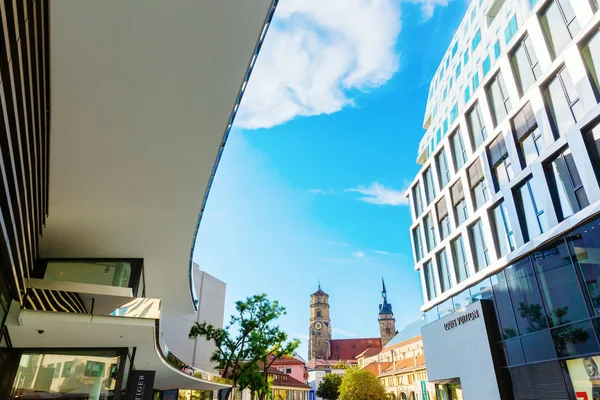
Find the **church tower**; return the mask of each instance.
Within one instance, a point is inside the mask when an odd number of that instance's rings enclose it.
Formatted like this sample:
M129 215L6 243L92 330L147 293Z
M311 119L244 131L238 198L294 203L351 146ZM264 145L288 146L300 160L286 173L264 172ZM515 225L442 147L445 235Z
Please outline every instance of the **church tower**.
M330 344L332 333L330 319L330 307L328 301L329 295L322 291L319 283L317 291L310 295L310 315L308 360L319 359L329 359L331 352Z
M379 307L379 321L380 331L382 346L384 346L395 336L397 332L395 326L395 319L393 315L392 306L387 300L387 294L383 277L382 280L382 299L381 304Z

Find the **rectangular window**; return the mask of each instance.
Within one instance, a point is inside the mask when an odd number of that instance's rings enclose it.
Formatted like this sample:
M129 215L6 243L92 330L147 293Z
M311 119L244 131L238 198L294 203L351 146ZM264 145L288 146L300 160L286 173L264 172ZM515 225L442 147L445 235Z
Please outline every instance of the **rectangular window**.
M582 49L582 57L583 57L588 75L592 82L596 97L600 99L600 82L599 78L600 72L600 36L597 29L596 32L587 40L585 45Z
M558 134L563 134L581 118L584 114L583 105L579 98L569 73L564 66L557 74L555 78L548 84L544 91L544 95L553 125Z
M518 144L521 161L521 165L524 166L528 165L538 157L545 148L543 138L532 109L530 103L527 103L516 115L512 120L512 124L516 140Z
M459 77L461 73L461 65L463 65L459 62L456 67L455 72L455 78L458 82Z
M418 183L413 187L412 191L412 195L414 207L415 215L417 217L421 215L423 211L424 207L421 191L421 189L419 183Z
M507 115L510 108L510 98L508 95L502 74L498 73L491 82L488 88L487 93L492 110L492 117L496 125Z
M505 37L505 43L508 44L512 38L516 33L518 29L516 17L516 15L513 15L504 31Z
M475 34L472 40L472 51L475 51L479 45L481 41L481 33L479 29L478 29Z
M445 69L448 70L449 66L451 59L450 61L450 57L448 57L445 62Z
M490 264L488 250L484 237L483 225L481 220L476 220L478 221L469 228L469 232L472 244L472 250L475 267L476 272L480 271L486 267Z
M490 70L491 68L491 62L490 55L488 55L484 60L482 64L483 77L485 77Z
M433 223L431 213L430 213L423 219L427 250L430 251L437 245L437 239L435 231L435 227Z
M463 55L463 65L466 66L469 60L469 49L466 49Z
M471 97L470 87L471 86L467 85L464 90L464 99L465 105L469 101Z
M445 239L451 232L451 228L446 199L443 197L436 205L436 209L438 220L438 226L440 233L441 240Z
M440 281L440 289L442 293L451 288L452 284L450 283L452 282L450 273L450 269L448 264L447 255L445 250L444 250L436 254L437 263L438 267L438 273Z
M438 177L440 184L441 188L444 188L448 183L451 178L451 174L449 166L445 152L445 149L443 149L435 156L435 160L438 173Z
M468 217L468 211L465 199L463 187L460 180L451 187L451 191L452 203L455 216L456 220L456 226L461 225Z
M588 128L584 133L584 139L586 144L587 150L590 156L596 177L596 178L600 183L600 124L597 124L591 128Z
M479 104L475 102L475 104L467 114L467 122L472 143L474 144L474 148L477 149L484 142L487 137L487 133L480 110Z
M450 141L453 159L456 167L457 171L461 169L468 159L468 155L464 144L460 130L455 131L450 137Z
M515 249L514 235L511 223L508 217L504 201L501 201L492 211L491 215L493 224L496 249L500 257L506 256L509 253Z
M500 57L501 51L501 47L500 40L498 40L494 45L494 57L496 60Z
M453 124L456 120L458 116L458 106L456 102L451 109L450 112L449 121L449 125Z
M474 207L477 211L488 199L488 191L486 182L484 176L482 166L480 160L478 160L469 166L467 171L468 175L469 182L473 197Z
M424 264L424 275L426 288L426 292L428 301L434 299L437 295L437 287L434 274L433 267L430 261L429 261Z
M413 237L413 241L415 248L415 257L417 258L417 262L421 261L422 258L425 253L425 249L423 247L423 242L421 239L421 234L419 225L416 226L412 233Z
M562 52L573 38L580 30L580 26L569 0L552 0L543 12L541 16L541 24L552 59Z
M458 42L455 42L452 48L451 56L454 57L456 54L458 50Z
M64 367L63 368L61 377L68 377L71 375L71 371L73 363L72 361L69 361L64 363Z
M473 78L472 77L473 94L479 86L479 76L478 72L475 72Z
M469 277L469 272L468 263L466 255L463 241L462 236L460 236L451 242L452 254L453 258L456 277L458 284Z
M582 182L575 164L571 150L567 148L548 164L547 169L547 173L554 205L560 221L570 216L589 205L589 202Z
M513 178L513 173L510 160L504 139L502 134L500 134L493 141L488 148L488 155L494 175L494 185L496 192L497 192Z
M518 207L519 217L523 231L524 238L527 243L531 239L537 237L548 229L548 225L542 206L543 204L540 200L540 195L535 195L531 185L531 178L515 191L515 196Z
M541 68L529 36L525 36L518 45L511 55L511 64L515 75L517 86L520 96L522 96L536 80L541 74Z
M436 192L435 185L433 180L433 176L431 168L429 168L424 172L423 176L425 188L426 200L427 204L430 204L436 196Z

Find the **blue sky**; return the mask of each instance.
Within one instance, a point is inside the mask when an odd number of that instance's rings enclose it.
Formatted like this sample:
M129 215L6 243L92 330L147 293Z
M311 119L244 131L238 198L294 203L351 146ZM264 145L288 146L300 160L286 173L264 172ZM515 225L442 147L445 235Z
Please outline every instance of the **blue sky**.
M310 294L316 290L318 280L330 296L333 338L378 337L377 308L380 298L381 276L385 278L398 329L419 317L422 299L418 276L413 267L409 233L410 213L402 193L417 172L416 151L423 133L422 124L429 83L468 5L464 0L429 0L410 2L379 0L281 0L252 76L222 158L199 231L194 258L201 268L227 283L226 320L233 311L233 303L255 293L266 293L286 306L288 313L281 321L282 329L303 341L298 354L306 358Z

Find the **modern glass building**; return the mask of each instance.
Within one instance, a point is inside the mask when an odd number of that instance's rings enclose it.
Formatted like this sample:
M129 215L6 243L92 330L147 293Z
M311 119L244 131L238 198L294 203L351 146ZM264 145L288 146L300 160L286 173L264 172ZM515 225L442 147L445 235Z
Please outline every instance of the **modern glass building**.
M438 381L438 398L535 399L591 399L600 396L600 228L600 33L600 17L596 0L473 0L432 80L424 120L425 134L420 144L417 160L423 166L407 192L413 219L411 234L416 269L420 275L426 324L422 331L430 381Z

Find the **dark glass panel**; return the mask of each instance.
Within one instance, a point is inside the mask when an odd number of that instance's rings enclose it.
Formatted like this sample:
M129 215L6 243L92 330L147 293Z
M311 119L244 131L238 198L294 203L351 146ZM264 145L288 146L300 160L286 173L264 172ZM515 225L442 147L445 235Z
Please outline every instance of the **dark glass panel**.
M589 223L578 228L567 235L567 242L572 256L581 271L585 286L585 291L595 315L600 315L600 219L596 219Z
M504 342L504 346L507 359L509 365L517 365L525 363L525 358L519 337L514 339L508 340Z
M521 339L526 362L534 362L552 359L556 357L554 346L550 332L546 330L541 332L524 336Z
M504 272L497 274L498 283L493 288L496 309L499 319L499 325L501 332L502 339L508 339L516 337L518 334L517 327L511 302L504 274Z
M524 259L506 268L505 273L517 324L518 329L521 335L538 331L547 328L547 323L545 314L537 283L529 257Z
M548 320L550 326L559 326L574 321L578 321L589 317L585 303L566 243L561 239L533 253L532 257L537 275L539 286Z
M557 355L560 357L568 357L598 352L600 349L590 320L581 322L558 328L552 330L552 336L556 347Z

